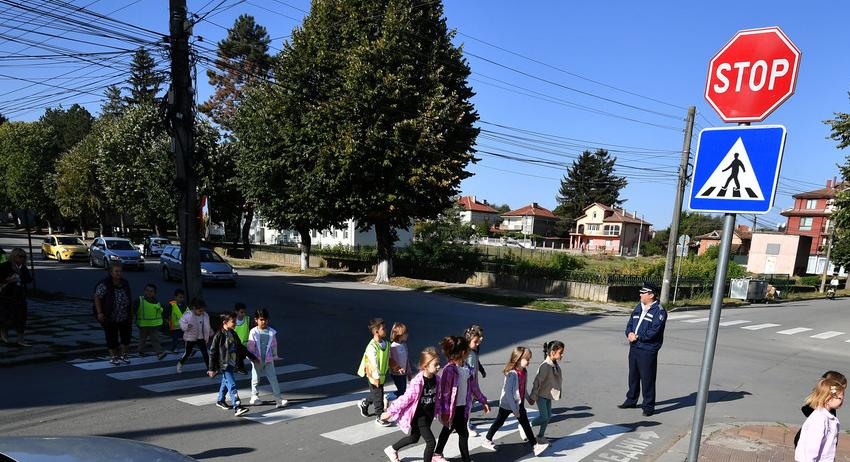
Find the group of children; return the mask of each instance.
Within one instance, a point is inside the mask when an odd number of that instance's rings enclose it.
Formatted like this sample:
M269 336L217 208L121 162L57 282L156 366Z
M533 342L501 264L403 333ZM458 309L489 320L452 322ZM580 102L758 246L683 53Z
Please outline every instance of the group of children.
M392 326L390 342L386 338L386 331L383 318L371 319L369 327L372 337L365 350L357 374L368 379L370 390L369 396L359 402L360 414L368 418L370 406L374 407L377 425L388 426L393 420L407 436L383 450L391 462L400 462L398 451L407 446L417 443L420 438L425 439L424 461L445 462L443 451L452 432L458 433L459 451L464 462L470 461L468 442L470 429L477 434L469 419L474 401L479 401L486 415L490 410L488 400L479 387L479 373L483 379L486 373L479 359L479 348L484 339L484 331L479 325L472 325L460 336L447 336L439 343L447 362L441 368L439 355L433 347L426 348L419 354L419 372L413 375L406 343L408 336L407 326L399 322ZM515 347L503 370L504 378L497 417L487 432L482 447L495 452L494 436L512 413L517 419L521 428L521 438L529 443L534 454L539 455L549 446L544 433L551 416L551 402L560 399L562 378L559 362L563 356L566 346L558 340L543 344L544 359L531 386L531 392L527 393L528 374L526 370L532 358L532 351L525 347ZM396 385L396 397L384 412L384 385L388 374ZM525 402L531 405L538 404L539 416L529 423ZM437 439L431 431L431 424L436 417L443 426ZM536 439L531 425L540 427Z
M182 374L184 365L196 349L202 353L209 378L220 374L221 380L217 402L217 407L233 410L236 416L244 415L249 410L242 405L238 393L235 376L236 372L247 373L244 361L247 357L251 362L251 394L250 405L263 404L259 396L259 381L264 375L270 383L277 408L285 407L288 401L282 397L274 363L278 358L277 331L269 326L269 312L263 308L256 309L253 318L253 327L245 304L236 303L233 311L221 314L221 329L214 333L204 299L195 298L187 306L184 291L176 288L173 300L169 300L167 318L171 341L171 351L176 353L179 339L183 338L184 350L176 365L177 372ZM155 284L148 284L136 305L136 318L139 331L139 355L143 354L148 339L160 360L166 356L159 341L158 332L162 325L165 308L157 301ZM228 394L230 398L229 406L225 400Z
M843 374L835 371L829 371L822 375L811 392L804 401L801 410L806 419L801 429L795 437L795 462L832 462L835 458L836 449L840 430L840 425L836 410L843 404L847 380Z

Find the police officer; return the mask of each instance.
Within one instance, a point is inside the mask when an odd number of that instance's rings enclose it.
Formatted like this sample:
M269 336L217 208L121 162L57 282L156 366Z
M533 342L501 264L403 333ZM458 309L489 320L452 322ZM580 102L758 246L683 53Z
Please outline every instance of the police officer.
M657 299L658 289L655 285L646 283L640 290L640 301L632 312L625 329L625 334L630 344L628 360L629 366L628 390L625 401L617 407L624 409L629 408L636 408L641 388L643 389L643 416L650 416L654 414L655 398L655 388L658 352L662 345L667 313L661 306Z

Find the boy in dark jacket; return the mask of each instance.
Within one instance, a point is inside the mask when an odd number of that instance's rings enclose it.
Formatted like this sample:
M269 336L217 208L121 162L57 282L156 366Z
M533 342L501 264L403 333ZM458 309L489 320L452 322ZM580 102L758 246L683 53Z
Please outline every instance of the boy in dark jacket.
M223 409L229 409L225 399L225 392L229 391L232 406L235 416L241 416L248 412L247 408L243 407L239 398L234 375L234 370L246 355L254 362L257 358L244 347L234 331L236 313L230 312L221 315L222 329L214 336L210 346L210 363L208 375L213 378L217 373L221 373L221 383L216 405Z

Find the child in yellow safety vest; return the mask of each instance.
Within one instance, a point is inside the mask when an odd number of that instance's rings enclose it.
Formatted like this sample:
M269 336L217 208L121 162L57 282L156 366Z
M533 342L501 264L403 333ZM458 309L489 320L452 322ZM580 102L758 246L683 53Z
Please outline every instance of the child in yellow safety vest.
M178 344L181 343L183 333L180 327L180 319L187 310L187 306L185 300L185 292L179 288L174 291L174 299L169 301L170 312L169 313L169 331L171 338L171 352L176 352Z
M239 338L243 345L247 345L248 340L251 327L251 318L246 315L247 311L247 307L244 303L236 302L234 308L236 315L234 331ZM236 369L243 374L247 374L248 372L244 361L239 361L236 366Z
M369 396L360 401L359 408L362 416L369 417L369 406L373 405L377 416L376 423L381 426L391 426L390 422L380 419L384 409L384 385L389 368L390 344L386 339L385 325L382 318L373 318L369 324L369 329L372 334L372 338L366 347L357 374L362 377L367 377L370 391Z
M163 322L162 316L163 308L159 301L156 298L156 286L150 283L145 286L144 296L138 298L136 305L136 320L139 331L139 342L138 353L141 357L148 338L157 355L157 359L163 359L166 355L161 346L158 332Z

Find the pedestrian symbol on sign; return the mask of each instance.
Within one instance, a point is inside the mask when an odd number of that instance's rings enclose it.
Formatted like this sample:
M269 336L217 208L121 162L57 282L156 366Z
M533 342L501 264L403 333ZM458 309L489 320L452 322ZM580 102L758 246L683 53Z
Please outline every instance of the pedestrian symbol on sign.
M744 145L743 141L740 136L700 189L695 197L702 198L717 198L737 200L764 200L764 196Z

